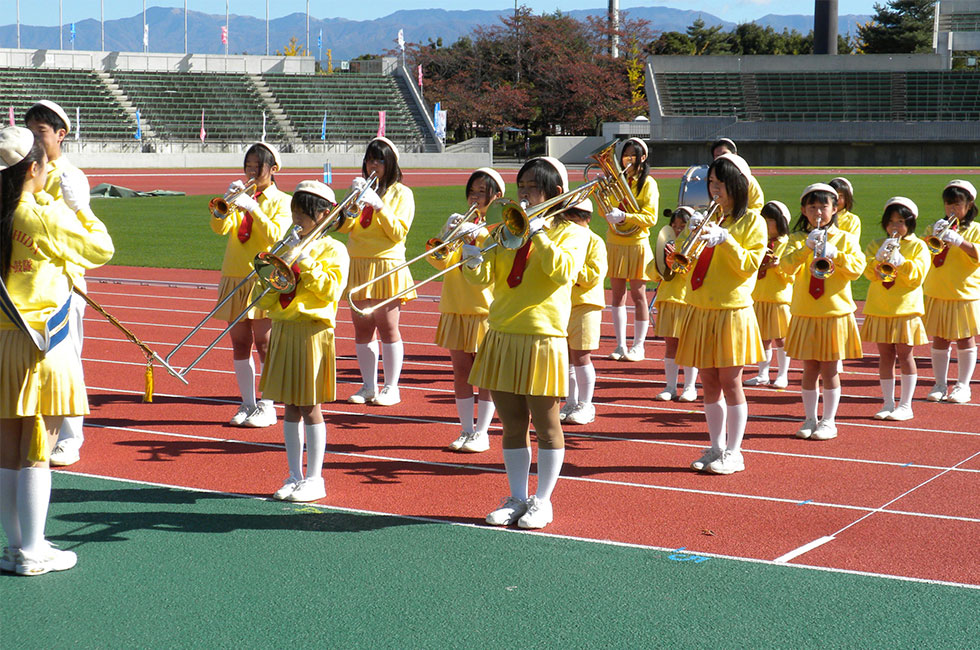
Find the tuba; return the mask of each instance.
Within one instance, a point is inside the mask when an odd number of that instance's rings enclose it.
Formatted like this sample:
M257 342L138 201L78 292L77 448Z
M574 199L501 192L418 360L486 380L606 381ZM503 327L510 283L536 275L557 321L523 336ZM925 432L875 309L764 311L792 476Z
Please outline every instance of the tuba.
M595 162L589 164L585 169L584 176L586 181L591 181L603 177L607 180L602 191L596 193L595 197L601 212L605 214L616 208L622 207L625 212L636 213L640 211L639 205L631 190L627 174L628 169L622 169L616 154L616 140L602 146L589 155ZM624 236L632 235L639 230L639 226L632 226L622 223L611 227L618 234Z

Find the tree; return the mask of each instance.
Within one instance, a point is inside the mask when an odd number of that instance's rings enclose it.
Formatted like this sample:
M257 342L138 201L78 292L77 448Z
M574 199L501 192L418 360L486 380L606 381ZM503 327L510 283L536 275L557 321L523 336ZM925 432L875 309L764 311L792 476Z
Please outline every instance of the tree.
M308 53L304 46L299 45L297 37L293 36L289 41L283 52L276 50L276 56L306 56Z
M648 47L652 54L659 55L694 55L694 46L691 40L686 34L672 31L670 32L663 32L656 40L651 42Z
M771 54L776 53L779 37L771 27L762 27L754 23L744 23L736 26L730 36L730 51L734 54L748 55Z
M687 34L693 45L693 54L697 55L726 54L730 53L730 47L725 34L721 33L722 25L716 25L707 29L703 20L699 17L687 29Z
M890 0L885 6L875 3L875 14L870 22L858 26L858 50L863 53L923 53L932 51L932 39L934 4L933 0Z

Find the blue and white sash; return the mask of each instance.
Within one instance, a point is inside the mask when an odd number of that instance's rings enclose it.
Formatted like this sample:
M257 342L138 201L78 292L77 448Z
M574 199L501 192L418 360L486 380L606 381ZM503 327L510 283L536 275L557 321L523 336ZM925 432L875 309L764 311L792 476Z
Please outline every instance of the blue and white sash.
M66 338L69 332L69 318L71 295L63 304L49 319L46 323L44 332L40 333L28 325L12 300L4 283L0 278L0 311L23 332L29 336L40 352L48 352Z

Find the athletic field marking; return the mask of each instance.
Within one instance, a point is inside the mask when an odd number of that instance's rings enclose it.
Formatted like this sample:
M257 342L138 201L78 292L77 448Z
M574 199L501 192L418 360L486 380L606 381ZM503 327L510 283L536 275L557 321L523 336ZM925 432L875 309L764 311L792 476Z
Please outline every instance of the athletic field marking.
M303 506L324 510L401 519L469 528L493 534L514 534L535 536L560 540L568 540L599 545L669 553L676 552L674 548L598 539L536 531L532 531L503 527L497 527L480 524L445 520L429 517L406 515L316 503ZM814 570L824 572L952 587L980 590L980 585L860 571L813 565L789 564L777 564L771 560L735 556L706 552L698 552L699 556L774 566L795 570ZM90 478L130 484L246 499L258 501L273 502L272 498L154 482L99 475L69 470L57 470L57 472Z
M809 551L833 540L835 536L824 536L808 543L773 560L774 563L786 563L795 558Z

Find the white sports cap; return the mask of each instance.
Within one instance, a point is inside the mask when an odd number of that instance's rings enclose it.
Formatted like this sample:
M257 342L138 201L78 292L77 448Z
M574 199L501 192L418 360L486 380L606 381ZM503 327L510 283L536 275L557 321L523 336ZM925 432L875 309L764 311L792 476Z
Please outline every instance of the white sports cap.
M791 214L787 206L783 202L776 200L772 200L767 203L774 205L781 214L788 222L791 218Z
M891 197L886 203L884 209L886 213L892 205L899 205L905 207L911 211L917 219L919 213L917 205L910 199L902 196Z
M495 170L489 167L483 167L475 170L471 175L471 177L478 173L483 173L492 178L499 188L502 193L506 193L506 185L501 175Z
M570 207L570 209L575 209L585 211L591 215L594 211L593 202L588 197L582 201Z
M400 155L397 146L389 139L383 136L379 136L372 139L371 142L379 141L384 143L394 152L396 162L399 162Z
M842 184L847 187L848 191L853 195L854 191L851 182L847 178L843 177L836 177L830 181L832 183L836 181Z
M977 196L977 191L974 185L969 181L960 179L956 179L949 182L944 189L957 188L964 190L971 196L971 200L976 200Z
M323 183L315 180L304 180L297 185L294 192L304 192L312 194L322 198L333 204L337 203L334 192L330 187Z
M632 137L623 142L623 150L628 144L633 144L641 150L643 156L649 156L649 150L647 145L641 138Z
M39 106L44 107L54 112L66 125L66 133L71 133L71 122L67 115L60 105L49 100L40 100L30 107L32 108Z
M26 128L18 126L9 126L0 130L0 170L4 170L21 162L26 157L33 147L35 142L35 137L33 132Z
M569 184L567 171L563 163L562 163L556 158L549 156L541 156L540 159L549 163L558 172L561 179L561 185L563 192L567 192L570 189Z
M733 163L741 174L747 179L751 178L752 175L751 170L747 162L739 155L731 153L726 153L717 157L715 160L727 160Z
M801 202L809 194L813 192L820 191L828 192L833 195L835 202L839 197L838 193L831 185L824 183L814 183L806 187L801 194L800 198Z
M249 149L255 146L260 146L268 150L273 156L275 164L281 172L282 168L281 158L277 148L270 144L265 142L256 142L250 145Z

